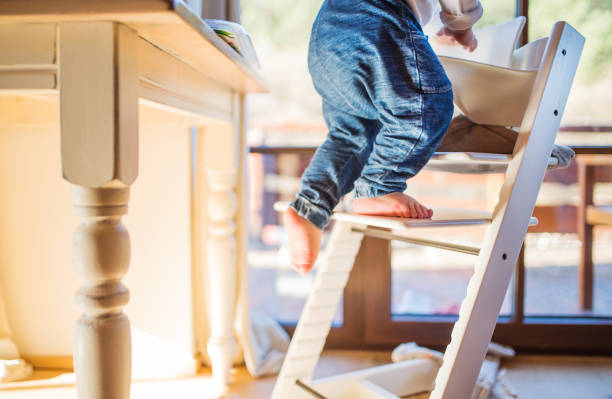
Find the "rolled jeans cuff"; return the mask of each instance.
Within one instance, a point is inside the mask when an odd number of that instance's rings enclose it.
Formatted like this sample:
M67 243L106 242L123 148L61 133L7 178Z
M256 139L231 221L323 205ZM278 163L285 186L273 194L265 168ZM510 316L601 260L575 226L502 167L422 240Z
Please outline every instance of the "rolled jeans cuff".
M384 185L377 183L365 178L362 176L356 181L354 185L355 189L355 198L369 198L378 197L389 194L394 192L398 192L402 193L406 190L406 186L405 182L402 184L396 186L388 185Z
M307 220L318 228L322 230L329 222L331 215L326 212L316 205L312 203L301 197L297 197L289 206L296 211L298 215Z

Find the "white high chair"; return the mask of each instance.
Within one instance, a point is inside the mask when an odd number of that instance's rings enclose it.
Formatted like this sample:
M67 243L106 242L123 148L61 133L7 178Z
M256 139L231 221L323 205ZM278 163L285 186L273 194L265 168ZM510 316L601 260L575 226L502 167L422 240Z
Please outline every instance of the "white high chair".
M514 51L520 31L524 24L524 18L518 18L507 23L476 32L480 47L471 54L457 48L436 47L454 88L456 105L474 122L506 126L520 126L519 137L511 156L466 155L466 161L507 165L505 181L500 191L498 203L492 213L449 209L435 209L432 220L364 216L347 213L334 213L332 217L335 221L327 249L296 329L271 399L349 399L398 398L430 390L435 385L430 398L441 399L467 399L471 397L528 225L537 222L531 215L549 161L549 157L582 50L584 38L566 22L557 22L553 27L550 37L534 41ZM313 374L362 239L365 235L398 240L478 255L475 270L470 281L441 368L431 359L416 359L312 381ZM406 228L467 225L489 223L482 248L416 238L405 235ZM369 227L384 227L393 232L374 230ZM443 154L431 162L445 162ZM455 158L449 165L458 167Z

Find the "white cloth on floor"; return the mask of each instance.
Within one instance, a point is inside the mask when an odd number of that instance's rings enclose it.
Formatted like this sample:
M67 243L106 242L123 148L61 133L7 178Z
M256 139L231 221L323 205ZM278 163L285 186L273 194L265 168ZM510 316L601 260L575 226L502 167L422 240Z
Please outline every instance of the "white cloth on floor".
M407 360L416 359L421 359L425 358L435 360L440 366L442 363L443 355L441 352L417 345L415 342L410 342L401 344L393 350L391 357L393 362L399 362Z
M498 392L496 398L501 399L509 399L518 397L507 386L497 387L497 385L503 385L500 381L504 374L498 372L500 366L501 358L514 357L515 351L510 347L495 343L490 343L487 352L487 357L484 361L481 367L474 391L472 395L472 399L485 399L491 397L492 392ZM393 362L399 362L414 359L431 359L442 365L443 353L418 345L414 342L410 342L401 344L392 351L392 358Z
M493 386L491 393L489 395L488 399L515 399L519 397L517 392L508 383L505 377L506 375L506 370L502 369L498 374L496 382Z
M244 358L247 368L252 376L259 377L278 373L279 372L289 346L290 339L288 335L285 331L274 318L258 312L251 312L251 339L253 350L252 356Z
M509 346L504 345L493 342L490 342L488 348L487 353L488 355L497 356L504 358L509 358L514 357L516 353L514 349Z
M12 360L0 360L0 382L5 382L16 381L28 378L32 373L32 366L24 361L23 359L16 359Z

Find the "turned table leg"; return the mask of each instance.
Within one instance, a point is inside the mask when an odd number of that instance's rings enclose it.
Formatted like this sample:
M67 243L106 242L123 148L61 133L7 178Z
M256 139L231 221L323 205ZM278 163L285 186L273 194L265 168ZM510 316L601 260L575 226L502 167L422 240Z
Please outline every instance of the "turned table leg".
M138 117L137 78L135 56L136 34L124 25L111 22L74 22L60 24L59 30L61 151L63 176L72 185L71 194L75 213L82 219L73 236L73 264L81 280L76 299L82 311L75 330L74 358L78 397L82 399L128 399L130 392L131 368L131 349L130 324L123 310L129 299L128 290L120 281L128 269L130 257L130 238L120 219L127 211L129 188L136 178L138 163Z
M72 187L72 201L76 213L82 220L74 234L72 247L74 267L83 283L77 294L77 302L82 310L82 314L77 323L75 335L74 357L75 369L77 373L77 390L81 398L128 398L130 390L131 362L131 337L129 320L122 310L129 300L129 290L121 283L121 279L128 269L130 256L130 241L128 233L120 218L127 212L129 188L121 185L117 187L88 188L77 186Z
M246 192L245 186L244 117L244 97L234 93L233 104L233 121L207 124L199 132L201 142L198 167L205 184L203 203L206 208L202 229L204 236L207 270L206 280L204 284L208 291L210 324L210 335L207 345L207 351L211 361L214 378L219 387L230 383L231 369L237 347L234 335L234 324L236 316L236 300L239 283L239 270L243 271L245 266L246 242L242 237L245 227L245 213L239 209L244 205Z
M236 171L208 170L207 174L208 188L208 223L207 230L208 234L207 243L208 284L210 303L211 334L207 346L207 350L212 362L213 374L216 381L221 386L229 384L233 359L236 351L236 346L233 334L233 329L236 286L236 239L234 235L236 231L234 220L237 209L236 195L233 190L236 182Z

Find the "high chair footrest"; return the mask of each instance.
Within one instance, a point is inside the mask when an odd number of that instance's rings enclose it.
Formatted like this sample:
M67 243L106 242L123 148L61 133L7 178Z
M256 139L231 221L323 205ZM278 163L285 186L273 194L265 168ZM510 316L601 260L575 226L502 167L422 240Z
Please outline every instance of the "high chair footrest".
M333 220L351 223L357 226L367 226L394 229L400 229L426 227L457 226L464 226L486 224L490 223L492 219L491 212L469 209L452 208L442 207L433 207L433 217L430 219L417 219L394 217L361 215L348 212L333 212L331 219ZM288 208L289 202L275 202L274 209L279 212L282 212ZM536 217L531 217L529 225L537 225L538 221Z

